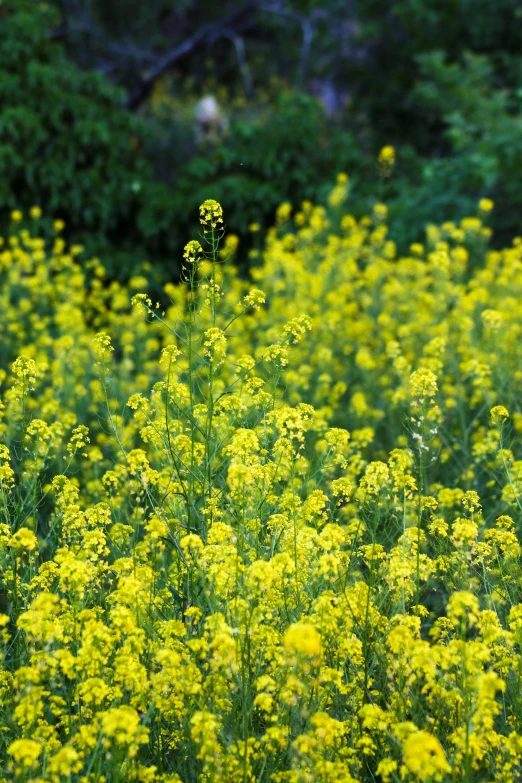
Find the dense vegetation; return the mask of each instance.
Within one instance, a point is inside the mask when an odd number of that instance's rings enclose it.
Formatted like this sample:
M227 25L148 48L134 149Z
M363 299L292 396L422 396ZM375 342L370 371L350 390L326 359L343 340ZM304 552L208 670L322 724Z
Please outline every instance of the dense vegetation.
M399 256L387 233L385 204L358 221L346 208L349 179L341 174L325 208L306 201L293 217L290 204L282 204L248 281L239 278L232 262L238 240L225 233L221 205L209 199L200 207L201 239L188 242L183 255L184 282L167 284L158 302L149 298L145 274L110 284L100 260L81 260L81 247L67 246L56 223L49 243L39 236L40 210L32 209L33 230L23 229L17 211L0 257L3 355L9 359L2 375L0 573L2 578L1 759L4 780L62 783L270 781L277 782L506 781L517 779L522 769L521 671L522 553L520 542L522 395L521 352L522 240L502 250L487 250L492 201L481 200L478 213L457 223L430 226L425 241ZM380 167L392 167L395 152L389 146L380 153Z
M199 202L211 196L228 204L228 227L242 238L239 258L244 264L254 243L248 228L255 223L263 231L273 222L276 206L287 199L296 207L304 198L325 203L329 185L339 171L351 171L353 211L359 218L385 197L391 213L393 237L403 252L428 223L465 217L480 197L492 197L499 207L492 219L499 246L517 232L522 202L517 180L522 154L520 75L522 63L517 32L521 13L515 0L365 2L355 5L337 0L210 3L206 0L184 2L97 0L38 4L28 0L5 0L1 7L0 46L3 67L0 82L0 213L5 219L11 209L45 205L48 217L66 219L67 238L105 256L112 275L123 276L146 257L164 278L173 272ZM194 109L205 94L216 97L220 114L214 128L199 128ZM374 161L381 146L391 143L398 149L394 179L382 179Z
M520 235L522 140L520 10L515 0L223 0L47 0L0 1L0 624L0 783L511 783L522 778L522 239Z

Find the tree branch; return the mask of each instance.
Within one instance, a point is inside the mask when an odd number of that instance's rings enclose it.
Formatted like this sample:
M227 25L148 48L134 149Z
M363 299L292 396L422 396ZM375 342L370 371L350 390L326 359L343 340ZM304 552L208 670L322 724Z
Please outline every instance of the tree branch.
M240 35L229 30L223 30L221 34L222 36L227 38L233 43L236 53L239 68L242 76L246 97L252 97L254 90L252 76L247 61L244 40Z
M311 50L311 46L314 34L314 30L311 19L291 9L287 8L285 3L278 2L274 2L260 5L260 10L274 15L291 19L296 22L301 26L303 37L299 60L297 67L294 85L295 89L299 89L304 79L307 68ZM315 17L317 14L317 8L313 13Z
M199 46L213 41L223 36L229 37L231 29L240 22L244 17L254 13L258 7L258 0L250 0L240 8L234 11L221 21L205 25L199 29L196 33L181 44L166 54L152 67L147 75L130 95L126 102L126 109L136 110L149 96L157 80L179 59Z

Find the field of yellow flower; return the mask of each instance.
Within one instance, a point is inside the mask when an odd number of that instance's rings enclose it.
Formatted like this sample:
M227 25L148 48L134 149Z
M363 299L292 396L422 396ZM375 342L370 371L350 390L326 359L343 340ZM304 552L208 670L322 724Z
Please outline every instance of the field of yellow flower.
M385 204L358 221L346 211L348 177L341 175L325 209L306 202L296 215L283 203L262 252L252 254L251 280L241 279L231 261L238 241L225 233L221 206L209 200L200 207L201 236L184 248L184 281L152 296L145 276L132 278L128 286L108 281L100 259L85 260L79 247L66 247L58 222L52 243L39 238L40 211L13 214L12 232L0 249L1 356L0 453L1 781L41 783L389 783L427 781L510 783L522 776L522 238L502 251L488 250L490 201L480 201L476 217L428 228L426 240L401 258L387 235Z

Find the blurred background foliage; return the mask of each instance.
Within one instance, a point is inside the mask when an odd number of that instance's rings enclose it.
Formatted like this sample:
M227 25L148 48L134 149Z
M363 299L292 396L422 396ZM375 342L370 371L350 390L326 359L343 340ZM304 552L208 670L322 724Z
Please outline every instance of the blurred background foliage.
M243 264L282 201L325 200L338 172L347 171L351 181L350 209L359 216L380 200L388 202L394 239L402 250L422 235L425 225L475 213L478 198L488 196L496 202L492 223L499 244L519 233L522 193L518 180L522 162L522 51L518 42L522 8L517 0L251 0L55 0L1 0L0 7L0 214L7 221L11 209L42 206L45 220L65 218L68 238L105 257L111 275L126 276L141 260L150 259L159 275L177 276L181 246L193 232L197 205L206 198L215 198L225 205L228 230L239 234ZM380 148L389 143L397 149L397 163L392 177L382 177L376 161Z

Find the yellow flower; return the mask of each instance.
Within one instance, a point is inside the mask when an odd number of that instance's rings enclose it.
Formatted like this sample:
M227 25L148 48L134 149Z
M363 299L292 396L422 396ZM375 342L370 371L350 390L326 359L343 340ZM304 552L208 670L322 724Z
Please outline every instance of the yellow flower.
M28 528L22 527L11 537L9 544L12 548L18 551L25 551L32 552L38 547L38 540L34 532Z
M378 158L379 163L385 168L391 169L395 163L396 157L396 152L394 147L390 145L386 145L380 150Z
M490 199L486 198L482 198L479 202L479 210L482 212L487 213L493 210L494 206L494 202Z
M200 219L200 223L205 227L204 230L206 232L211 229L219 228L223 223L223 211L221 205L216 201L212 199L208 199L199 207Z
M282 225L289 221L291 214L292 210L292 206L290 202L284 202L280 204L276 211L276 225Z
M462 504L466 510L472 513L476 511L481 511L481 507L479 495L475 490L470 490L463 494L462 500Z
M509 417L509 413L507 409L503 406L497 405L490 410L490 415L492 423L498 426L502 425Z
M84 425L81 425L73 429L69 443L67 445L67 449L71 456L85 447L90 441L88 428ZM82 456L86 456L85 452Z
M204 548L204 544L200 536L196 534L191 533L186 535L182 537L180 541L180 545L183 550L186 554L190 553L195 555Z
M452 772L448 763L443 749L438 739L428 732L418 730L411 733L405 740L403 744L403 754L404 764L408 771L419 781L442 781L446 773Z
M192 264L196 264L202 256L203 252L201 245L197 240L192 240L186 244L184 249L183 258L188 262Z
M328 202L331 207L338 207L345 201L348 194L349 180L348 174L340 173L337 177L337 181L336 185L330 193L328 197Z
M82 767L82 760L77 750L69 745L65 745L58 750L49 760L49 769L54 775L66 778L75 773L79 772Z
M126 747L131 758L137 754L140 745L147 743L149 733L147 728L141 724L139 716L135 709L126 705L111 708L99 714L101 732L106 739L104 743L108 747L112 742L117 745Z
M290 625L285 633L284 640L284 647L290 651L296 652L309 657L314 657L320 655L322 650L321 638L316 628L309 623L299 622Z
M10 744L7 751L13 758L17 765L24 771L36 766L43 749L41 744L35 740L27 739L18 739Z
M386 205L381 203L376 203L373 208L373 213L377 221L382 221L387 219L388 209Z
M397 762L394 760L386 758L386 759L381 760L377 766L377 774L381 776L383 783L389 783L391 779L391 775L397 770L398 766Z
M410 377L410 390L412 397L422 400L436 396L437 391L437 379L435 375L431 370L422 368L412 373Z
M475 625L478 620L480 604L477 597L469 591L456 591L450 596L447 607L447 614L450 619L456 622L463 620L470 626Z

